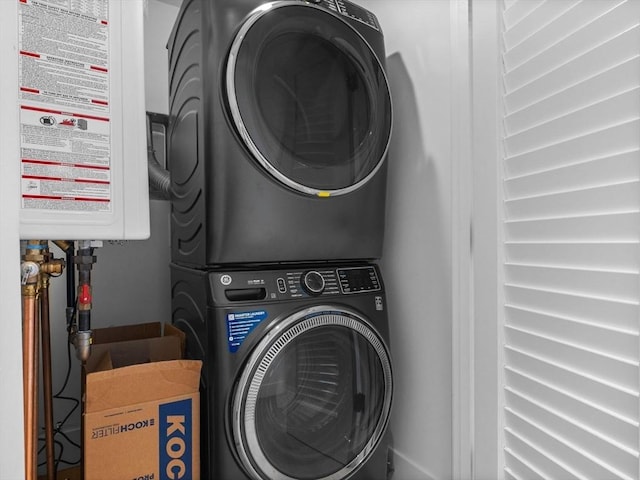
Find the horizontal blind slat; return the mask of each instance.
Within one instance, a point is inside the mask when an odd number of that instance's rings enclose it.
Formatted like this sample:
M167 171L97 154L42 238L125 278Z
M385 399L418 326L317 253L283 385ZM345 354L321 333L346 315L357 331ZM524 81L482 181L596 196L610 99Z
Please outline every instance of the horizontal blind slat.
M640 4L636 0L615 5L612 1L609 10L591 22L582 24L579 28L552 44L527 61L522 63L513 69L505 72L505 83L508 90L515 90L548 73L594 50L598 49L617 36L621 31L625 31L635 26L640 12ZM557 7L548 3L548 8L558 11Z
M547 266L522 265L514 264L505 264L505 283L530 288L535 288L555 291L566 294L607 298L627 302L632 302L637 299L637 293L640 288L638 272L612 271L603 271Z
M572 218L547 219L514 221L508 221L504 223L505 241L522 242L605 242L609 241L616 242L635 242L640 240L640 212L623 212L606 215L590 215Z
M536 103L592 77L614 68L624 62L637 57L640 40L640 26L635 26L596 48L544 74L532 79L527 83L516 89L506 91L504 95L504 106L506 115Z
M518 5L509 11L510 14L505 17L505 28L504 39L505 45L509 48L513 48L524 41L560 15L558 6L550 5L548 1L539 3L529 0L530 5ZM569 9L576 4L580 0L564 0L561 5L561 9Z
M518 472L516 472L509 468L509 466L508 461L507 463L504 470L504 476L505 480L524 480L530 478L532 479L530 480L535 480L534 478L529 476L525 477L518 475ZM535 477L535 478L539 478L540 477Z
M595 324L604 323L611 328L629 332L634 335L638 335L638 302L624 302L613 299L597 298L556 292L546 289L536 289L506 284L504 291L506 304L513 307L535 311L544 314L589 322Z
M538 450L545 453L547 457L554 458L558 463L562 462L568 470L582 478L615 479L628 480L632 479L600 459L591 455L574 444L554 435L518 412L505 408L507 428L515 432L524 440Z
M576 111L591 104L637 87L640 76L640 56L636 56L599 73L591 77L583 79L577 83L523 108L512 112L504 117L505 134L509 135L519 132L561 116L567 112Z
M606 1L583 1L573 5L556 16L518 44L511 47L504 55L505 67L508 71L525 62L577 30L582 25L588 24L623 1L624 0Z
M634 150L614 155L585 161L523 176L511 178L504 182L504 192L506 198L513 198L517 196L525 197L553 193L614 184L630 180L640 180L640 151Z
M567 343L545 336L541 336L524 330L518 329L507 324L505 328L505 341L508 346L516 350L554 364L566 370L570 370L579 374L591 376L603 382L613 382L624 390L638 391L637 363L629 363L620 358L609 356L597 351L591 351L574 344Z
M505 172L505 179L543 172L551 169L574 164L580 162L640 150L640 120L635 119L619 124L605 127L601 130L592 132L585 132L585 134L550 145L542 145L537 149L506 157L504 162Z
M508 31L523 20L544 3L544 0L523 0L514 2L504 11L504 19L505 29ZM506 43L516 43L517 39L510 42L505 39Z
M506 242L505 247L505 258L508 263L515 263L545 266L551 264L561 267L576 268L580 267L594 269L628 270L632 271L634 260L640 257L640 243L607 243L603 242L597 243L568 243L534 242L524 243Z
M528 352L521 351L511 346L505 345L505 361L508 366L525 374L535 378L555 388L565 390L578 397L587 398L595 404L600 405L602 409L610 411L621 417L628 418L637 418L637 410L639 395L637 390L628 389L609 381L604 380L580 371L569 369Z
M520 1L521 0L504 0L504 7L505 11L509 9L512 6Z
M571 112L566 113L556 118L506 137L504 141L507 156L512 156L536 150L547 145L554 145L578 137L583 137L590 132L599 132L611 126L635 120L640 119L640 87L637 86L626 91Z
M619 356L630 362L636 361L638 355L639 337L637 332L613 328L605 323L608 319L604 318L599 324L587 322L582 319L576 320L555 315L551 315L528 309L507 304L506 308L509 325L521 329L541 335L546 335L566 343L576 343L593 350L600 350L608 355Z
M520 437L517 433L507 428L506 432L510 447L505 450L505 459L506 467L515 474L517 478L524 480L533 480L538 479L547 480L551 478L574 479L579 479L579 476L573 475L553 458L540 451L534 446L530 444Z
M603 463L609 466L626 478L633 478L634 471L637 467L638 457L637 452L626 448L625 446L580 422L570 415L566 415L552 407L536 401L522 392L512 388L507 388L506 395L506 407L520 414L529 421L538 426L548 434L572 446L589 457L601 459Z
M587 215L601 215L610 213L627 212L637 209L640 202L640 181L634 180L623 183L603 186L593 187L571 191L545 194L519 198L506 198L505 203L505 212L507 220L529 220L553 218L580 217Z
M638 451L638 422L634 419L625 418L595 403L591 399L581 398L564 389L546 384L543 380L530 376L511 367L507 367L505 373L507 384L511 387L524 393L539 403L553 406L565 415L573 415L577 420L593 429L601 432L637 455Z

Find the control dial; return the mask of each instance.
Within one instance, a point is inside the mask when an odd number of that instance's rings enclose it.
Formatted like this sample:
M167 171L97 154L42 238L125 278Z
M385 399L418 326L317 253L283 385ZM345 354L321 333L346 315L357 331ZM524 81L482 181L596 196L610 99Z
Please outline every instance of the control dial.
M304 273L301 279L301 284L303 288L308 294L313 295L320 295L323 291L325 287L325 281L323 276L319 272L311 270Z

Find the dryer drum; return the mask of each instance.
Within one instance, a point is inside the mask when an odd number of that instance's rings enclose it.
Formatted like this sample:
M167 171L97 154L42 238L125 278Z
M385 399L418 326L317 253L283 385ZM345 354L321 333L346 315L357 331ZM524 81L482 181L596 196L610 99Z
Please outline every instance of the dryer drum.
M233 393L233 433L237 451L244 468L253 479L294 480L302 479L335 480L346 478L356 471L376 448L387 426L392 402L392 375L390 358L386 346L372 326L354 311L325 305L308 308L291 315L262 339L249 358Z

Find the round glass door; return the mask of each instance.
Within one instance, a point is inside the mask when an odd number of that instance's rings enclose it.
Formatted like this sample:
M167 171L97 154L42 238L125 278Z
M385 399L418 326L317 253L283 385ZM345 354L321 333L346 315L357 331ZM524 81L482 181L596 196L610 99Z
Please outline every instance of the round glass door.
M385 74L378 58L359 33L335 14L314 5L290 1L272 2L255 10L242 25L231 47L226 69L226 90L229 109L239 135L256 160L276 179L297 191L312 195L326 196L344 194L356 189L372 177L384 161L391 133L391 99Z
M392 373L388 351L380 337L365 320L354 312L323 306L304 310L288 318L262 340L250 357L234 392L232 417L234 439L239 456L246 470L254 479L287 480L340 480L351 474L365 462L378 444L385 430L390 414L392 394Z

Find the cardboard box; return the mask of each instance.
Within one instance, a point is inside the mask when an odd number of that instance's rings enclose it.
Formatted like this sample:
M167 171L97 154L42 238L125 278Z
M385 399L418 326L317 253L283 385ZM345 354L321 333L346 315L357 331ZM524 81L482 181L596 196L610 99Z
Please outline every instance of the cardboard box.
M200 478L200 463L199 386L201 361L182 360L185 339L183 333L170 325L151 323L94 330L92 352L84 371L83 440L85 480L156 480L173 479L196 480Z

